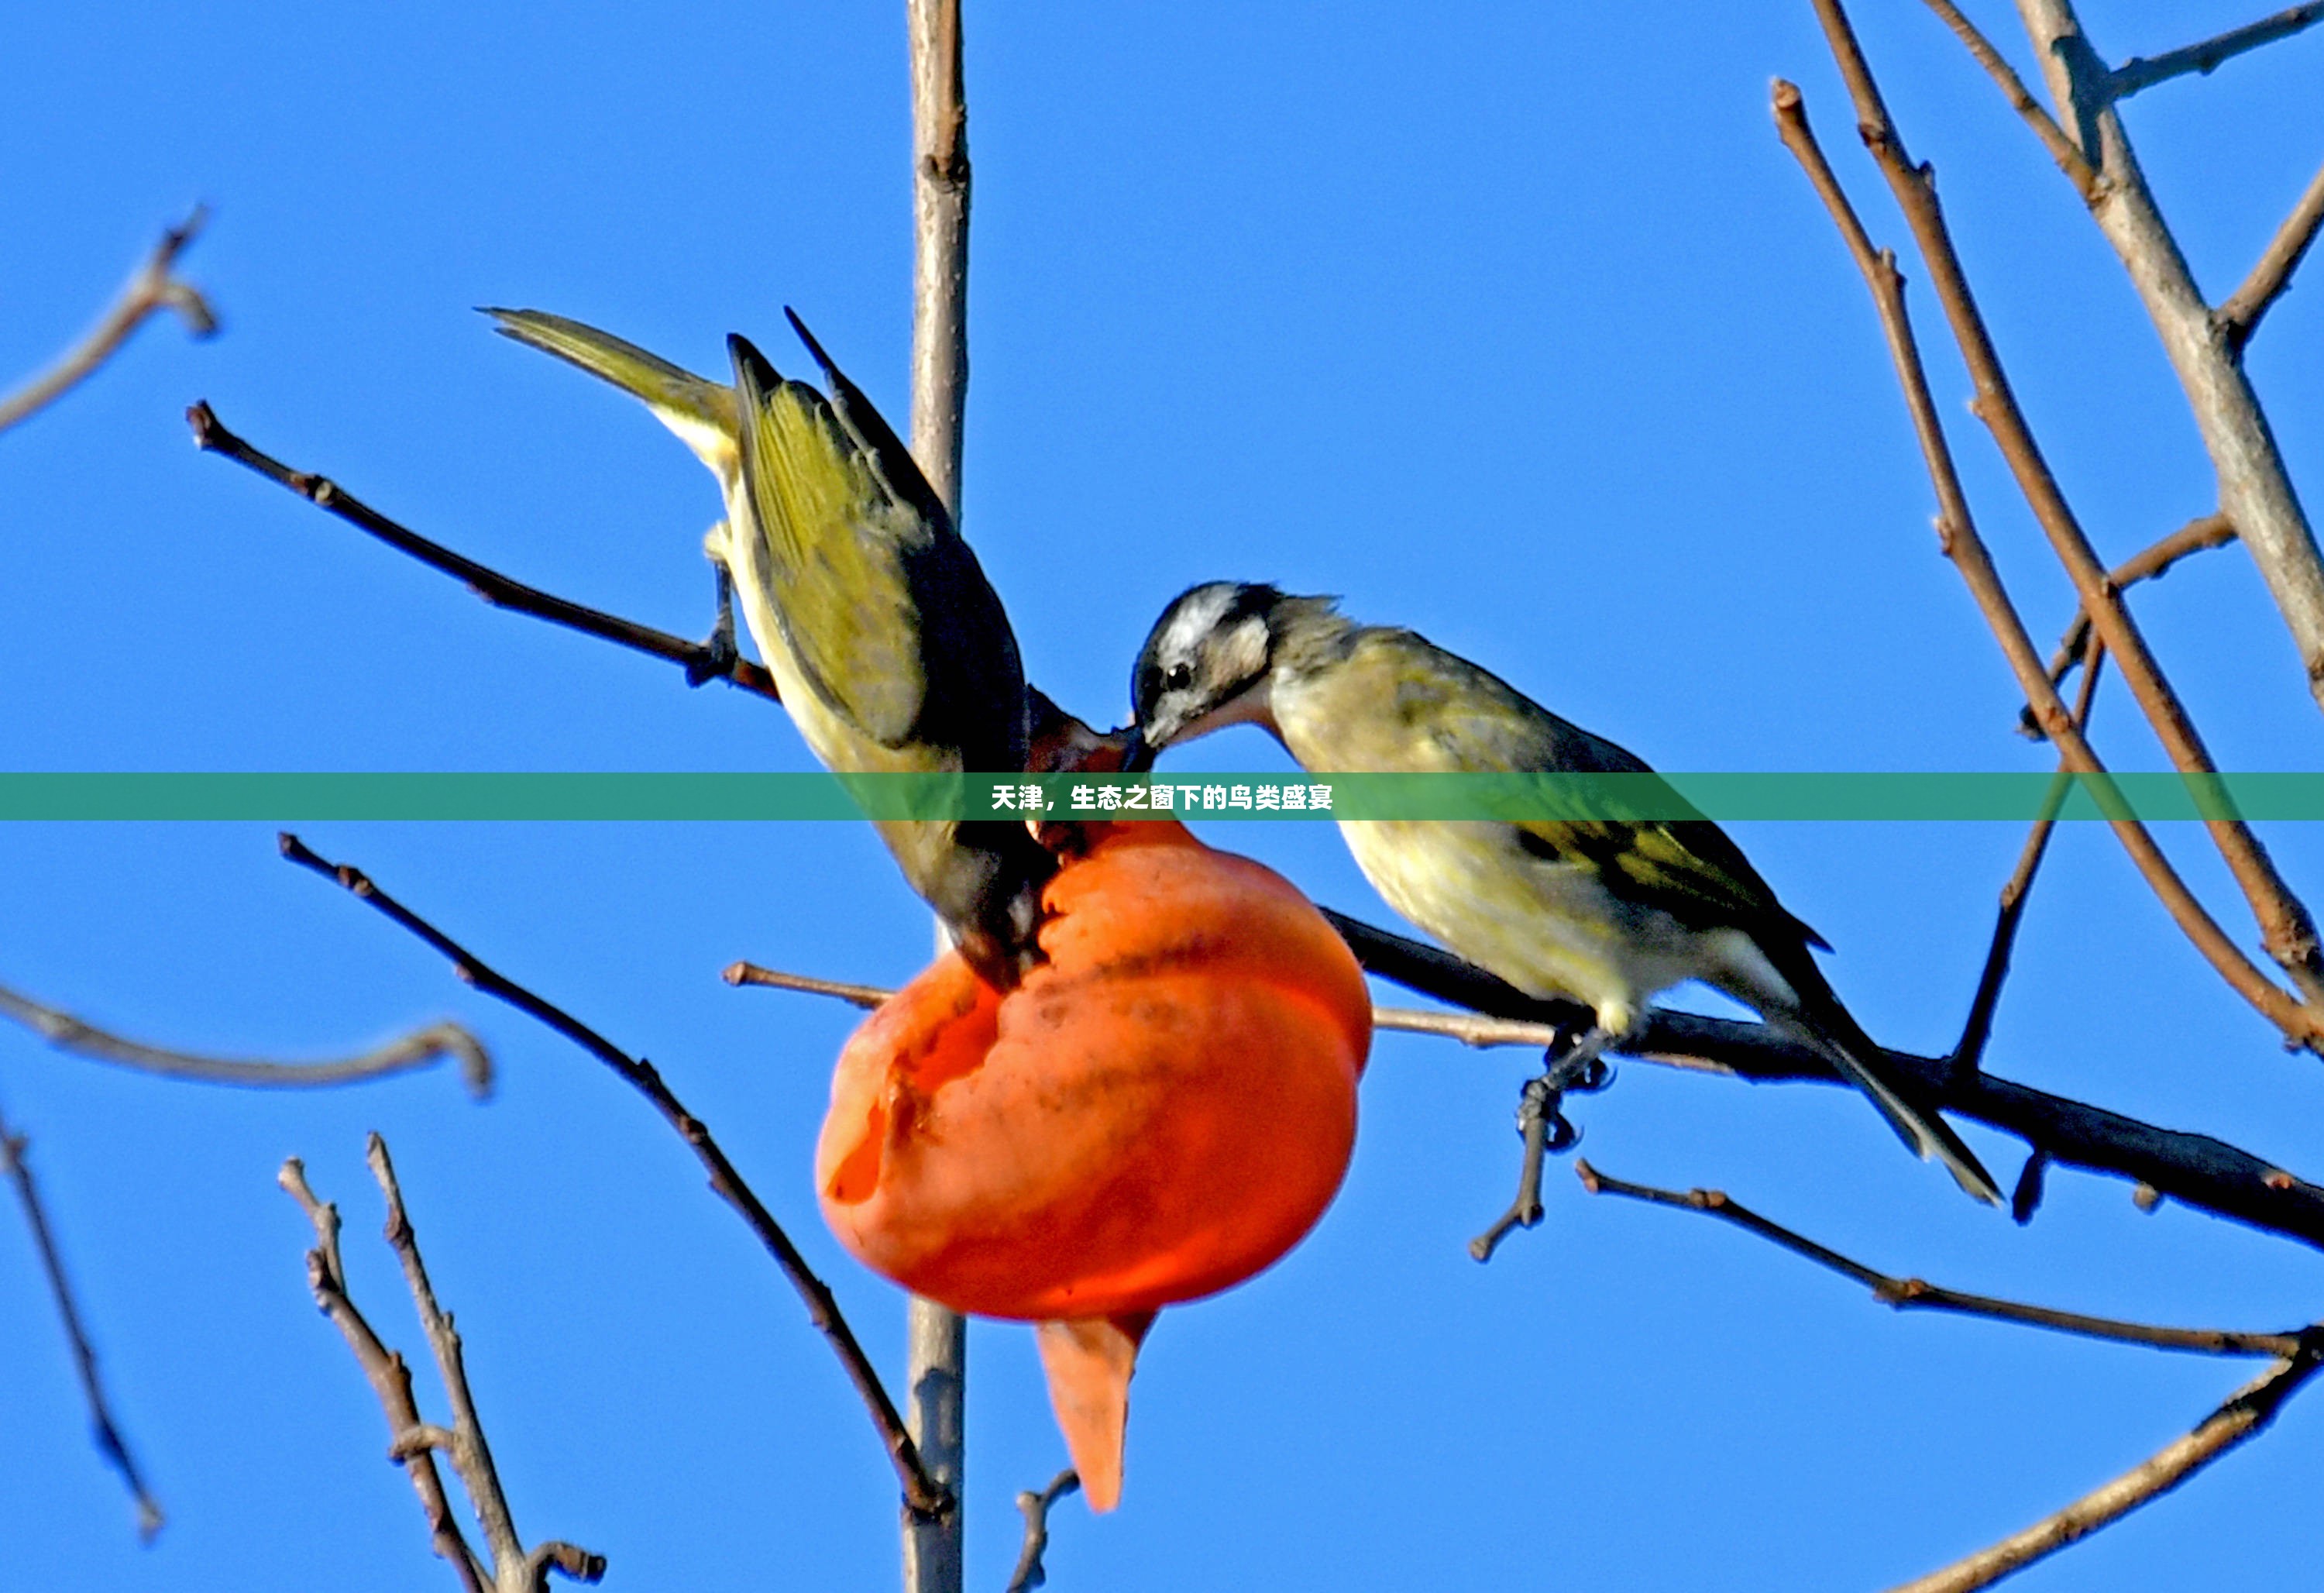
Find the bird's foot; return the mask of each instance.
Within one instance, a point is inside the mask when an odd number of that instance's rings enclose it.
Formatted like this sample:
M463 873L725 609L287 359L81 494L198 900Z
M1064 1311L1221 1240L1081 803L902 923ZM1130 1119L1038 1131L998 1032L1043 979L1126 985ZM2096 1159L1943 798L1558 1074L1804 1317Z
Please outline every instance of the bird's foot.
M1602 1055L1618 1037L1603 1027L1594 1027L1549 1048L1545 1054L1545 1081L1555 1092L1590 1094L1602 1090L1612 1081L1613 1070Z
M1545 1155L1568 1152L1580 1143L1581 1132L1563 1114L1561 1102L1567 1093L1594 1093L1610 1083L1613 1072L1601 1055L1617 1036L1600 1026L1563 1036L1545 1053L1545 1070L1523 1087L1516 1122L1524 1146L1517 1192L1509 1208L1490 1227L1470 1243L1471 1255L1480 1263L1489 1260L1500 1242L1515 1228L1535 1227L1545 1212L1539 1193Z
M733 613L733 589L731 573L723 562L714 562L716 580L716 616L712 633L696 655L687 662L685 671L688 686L698 687L709 680L731 677L741 658Z

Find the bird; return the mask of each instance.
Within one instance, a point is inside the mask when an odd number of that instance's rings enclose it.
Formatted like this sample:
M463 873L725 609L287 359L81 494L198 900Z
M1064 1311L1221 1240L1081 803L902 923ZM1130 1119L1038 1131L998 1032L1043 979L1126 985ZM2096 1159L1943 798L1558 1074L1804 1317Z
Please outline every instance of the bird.
M785 312L829 391L785 376L743 336L728 338L733 384L717 384L580 321L532 310L487 309L503 334L564 359L641 400L718 478L726 513L704 544L719 574L720 633L733 648L729 593L739 596L745 623L790 715L815 755L835 773L1019 773L1027 768L1032 712L1018 647L1002 604L946 508L894 431L792 311ZM1020 822L880 819L873 823L915 891L933 907L981 977L1005 990L1038 962L1041 890L1056 864Z
M1570 997L1592 1010L1595 1026L1574 1047L1588 1058L1637 1033L1651 996L1692 979L1747 1004L1775 1029L1807 1045L1868 1097L1907 1146L1941 1162L1975 1199L1998 1204L1999 1190L1975 1154L1895 1072L1833 991L1812 955L1829 944L1785 908L1737 845L1711 820L1340 820L1341 832L1366 877L1395 910L1462 956L1536 998ZM1132 673L1133 744L1125 766L1139 772L1164 748L1240 722L1261 726L1306 770L1318 772L1651 774L1637 755L1553 714L1493 674L1407 629L1360 625L1342 615L1334 597L1292 596L1271 585L1221 581L1193 586L1166 607L1140 650Z

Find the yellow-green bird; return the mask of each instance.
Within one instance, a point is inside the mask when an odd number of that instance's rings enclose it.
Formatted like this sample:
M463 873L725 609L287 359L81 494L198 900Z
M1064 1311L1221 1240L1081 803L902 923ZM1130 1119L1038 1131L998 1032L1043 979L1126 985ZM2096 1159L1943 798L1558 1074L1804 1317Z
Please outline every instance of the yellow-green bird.
M751 634L807 744L834 773L1020 773L1027 765L1029 709L1019 654L1001 604L949 514L896 434L792 314L789 321L821 368L829 394L782 375L742 337L729 338L733 384L711 383L620 338L567 319L530 310L490 310L503 334L561 357L641 399L717 477L727 513L705 541L724 593L738 591ZM1004 989L1035 959L1040 889L1056 863L1019 822L875 820L912 887L936 910L978 970Z
M1591 1053L1635 1032L1653 995L1687 980L1702 981L1749 1005L1772 1024L1811 1045L1868 1097L1906 1144L1941 1162L1968 1192L1991 1203L2000 1199L1990 1174L1933 1109L1920 1105L1832 991L1810 951L1827 943L1784 908L1734 842L1709 820L1345 820L1340 829L1365 875L1397 911L1464 957L1534 997L1568 996L1593 1009L1598 1030L1581 1042ZM1333 598L1289 596L1271 586L1218 582L1194 587L1167 606L1142 648L1131 680L1139 768L1162 748L1235 723L1256 723L1272 733L1305 769L1320 772L1648 773L1648 765L1626 750L1554 716L1492 674L1404 629L1360 625L1341 615Z

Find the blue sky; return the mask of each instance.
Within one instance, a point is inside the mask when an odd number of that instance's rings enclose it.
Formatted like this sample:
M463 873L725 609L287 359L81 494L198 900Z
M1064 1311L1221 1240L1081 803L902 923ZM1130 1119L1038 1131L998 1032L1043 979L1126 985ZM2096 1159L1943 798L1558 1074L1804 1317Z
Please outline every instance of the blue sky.
M977 177L964 527L1010 607L1031 674L1070 709L1111 722L1125 713L1129 662L1157 609L1200 579L1269 579L1423 631L1667 769L2032 769L1998 653L1934 548L1931 501L1865 294L1836 235L1772 134L1767 79L1796 80L1878 240L1904 242L1804 6L971 6L972 141ZM852 375L899 419L908 338L908 140L900 17L891 8L224 5L23 10L0 53L0 384L74 336L169 219L216 208L187 271L213 293L226 332L208 345L156 325L84 390L0 442L0 762L14 769L792 769L808 756L779 711L492 609L232 466L198 455L180 412L198 396L261 445L431 534L561 594L697 634L710 582L697 552L716 495L685 452L617 394L494 336L469 309L530 304L715 371L730 330L767 346L795 305ZM503 1085L472 1106L447 1075L313 1097L172 1087L0 1037L0 1105L33 1139L115 1397L172 1524L150 1550L88 1441L27 1239L0 1219L0 1584L37 1589L442 1586L345 1348L305 1294L302 1223L273 1170L301 1154L346 1218L357 1299L403 1348L421 1347L385 1252L362 1135L392 1144L521 1525L610 1556L613 1587L891 1586L894 1495L880 1450L797 1303L649 1110L593 1061L456 985L430 954L273 854L271 825L0 828L0 977L101 1023L217 1051L314 1055L443 1014L494 1046ZM1313 1237L1272 1273L1168 1315L1136 1389L1124 1509L1061 1508L1053 1587L1599 1585L1628 1588L1879 1586L2023 1524L2145 1456L2248 1374L1981 1323L1894 1316L1849 1286L1699 1219L1590 1199L1554 1167L1545 1224L1480 1269L1463 1242L1502 1208L1526 1056L1385 1037L1348 1189ZM840 1254L813 1217L816 1125L847 1010L769 992L733 992L716 971L737 956L844 978L894 981L925 959L927 915L862 826L306 825L507 971L652 1057L792 1227L891 1366L901 1301ZM2054 1173L2039 1217L2020 1230L1903 1156L1877 1120L1838 1091L1749 1088L1629 1064L1582 1112L1588 1153L1608 1172L1675 1186L1710 1184L1877 1265L2052 1304L2197 1325L2282 1328L2317 1316L2319 1268L2296 1247L2167 1205L2150 1217L2126 1185ZM1919 5L1859 7L1859 26L1909 144L1937 165L1956 233L2012 376L2099 545L2117 558L2213 505L2206 465L2150 328L2079 203L1943 30ZM2324 1078L2217 985L2095 829L2063 838L2037 892L1988 1063L1995 1071L2174 1126L2222 1135L2312 1174L2324 1150ZM1868 1027L1893 1044L1950 1042L2017 831L1978 825L1738 828L1784 902L1839 947L1832 978ZM2133 135L2200 280L2236 282L2324 153L2314 112L2324 37L2152 90L2130 107ZM2023 1579L2029 1590L2299 1582L2324 1551L2316 1396L2173 1497ZM2320 724L2249 560L2206 555L2135 604L2226 767L2319 768ZM997 1588L1014 1560L1017 1491L1061 1464L1028 1334L974 1332L971 1580ZM2063 579L1962 405L1968 388L1907 260L1941 403L1985 531L2044 639L2070 607ZM2249 359L2297 478L2324 450L2324 292L2311 280L2273 311ZM1209 825L1323 900L1386 916L1323 827ZM2091 4L2086 23L2108 55L2149 54L2248 18L2221 4ZM2110 686L2100 746L2123 767L2160 767L2133 709ZM1173 755L1180 768L1283 766L1253 730ZM2265 837L2296 885L2324 884L2324 837L2295 826ZM2227 923L2249 920L2191 833L2166 838ZM2018 1157L1992 1135L1965 1131L2006 1180Z

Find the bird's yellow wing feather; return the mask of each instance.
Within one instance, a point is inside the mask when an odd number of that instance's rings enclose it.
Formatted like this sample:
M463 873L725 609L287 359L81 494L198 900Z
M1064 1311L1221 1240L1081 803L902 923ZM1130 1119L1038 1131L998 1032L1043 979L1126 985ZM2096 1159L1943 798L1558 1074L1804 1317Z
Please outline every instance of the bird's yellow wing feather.
M1627 750L1552 714L1497 677L1406 631L1369 632L1358 645L1359 657L1377 648L1392 676L1398 716L1413 736L1431 742L1434 766L1457 772L1652 774L1651 767ZM1516 821L1518 844L1536 857L1590 866L1618 897L1665 911L1682 922L1785 931L1815 945L1824 942L1785 910L1738 847L1710 820L1537 820ZM1677 793L1665 787L1664 800L1677 804Z
M890 750L918 743L942 754L954 768L1021 771L1025 754L1025 697L1020 659L1000 600L908 452L858 391L825 359L830 399L803 382L784 380L745 339L733 338L737 392L742 403L741 455L751 525L737 532L760 538L769 600L800 675L824 703L859 734Z
M502 335L557 357L639 398L710 468L723 477L734 469L737 421L736 394L731 387L706 380L619 338L570 319L539 310L487 308L483 311L493 318Z

